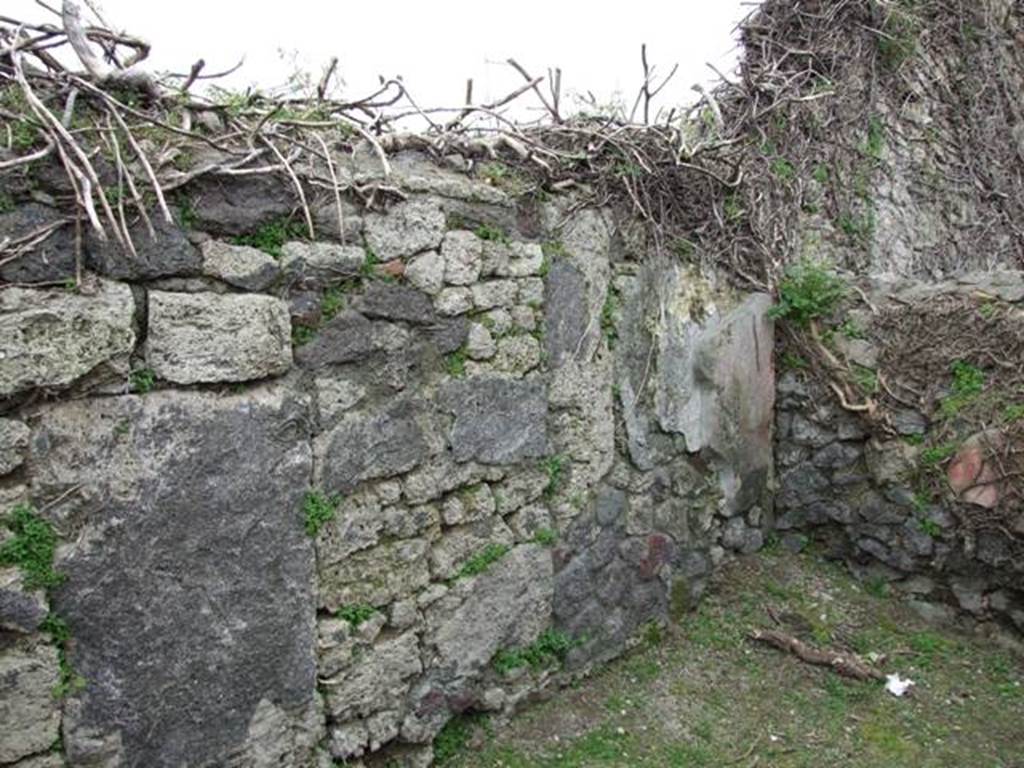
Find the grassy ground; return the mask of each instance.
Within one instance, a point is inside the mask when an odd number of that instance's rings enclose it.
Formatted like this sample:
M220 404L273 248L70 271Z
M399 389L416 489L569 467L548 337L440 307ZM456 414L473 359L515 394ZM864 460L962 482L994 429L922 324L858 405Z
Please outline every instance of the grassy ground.
M740 766L865 768L869 767L1024 768L1024 659L992 641L925 624L898 599L858 585L840 567L809 556L767 555L740 561L721 574L708 599L676 629L648 632L645 645L588 679L522 711L512 722L500 725L481 719L453 721L435 744L439 765L457 768L572 768L586 766L673 768ZM746 639L750 629L773 626L765 608L770 605L786 630L813 643L855 650L863 655L883 653L882 670L913 679L918 684L906 698L894 698L878 684L852 682Z

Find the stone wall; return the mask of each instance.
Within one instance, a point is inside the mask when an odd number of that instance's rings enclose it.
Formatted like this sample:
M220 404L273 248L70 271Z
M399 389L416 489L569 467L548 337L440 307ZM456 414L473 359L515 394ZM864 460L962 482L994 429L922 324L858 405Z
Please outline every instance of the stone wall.
M976 434L955 444L935 446L929 437L957 415L947 416L925 407L923 394L916 406L909 400L891 413L889 432L877 429L863 414L844 409L835 395L807 370L792 367L779 375L775 434L778 491L775 497L776 527L784 545L796 551L816 539L831 556L843 559L871 587L902 592L926 618L951 619L960 610L983 622L992 620L1024 632L1024 517L994 476L984 476L986 460ZM861 281L861 289L872 310L864 304L846 315L850 327L861 329L853 339L835 333L835 355L877 381L883 347L872 334L876 312L906 312L912 304L964 298L964 312L983 315L1004 312L1020 326L1024 296L1024 273L996 272L963 276L956 280L931 284L879 280ZM935 388L948 394L950 365L961 355L966 358L985 340L953 331L949 348L938 352L949 357ZM941 487L951 490L940 498L921 493L924 472L941 472ZM1019 400L1021 392L989 392L990 399L1005 395L1011 403ZM1009 519L997 520L994 512L1001 505ZM975 467L966 482L960 477L971 467ZM999 361L983 361L990 368Z
M54 201L65 191L59 176L40 169L31 181L12 179L13 209L0 215L0 237L19 238L48 226L51 236L0 268L0 448L0 512L31 511L56 531L58 583L37 587L19 567L0 568L0 766L308 766L343 760L429 762L431 740L455 713L509 709L542 688L621 652L648 621L661 622L697 601L713 568L731 553L760 549L770 518L773 334L767 295L739 295L658 255L609 211L577 208L572 198L534 201L486 183L456 163L406 154L392 158L394 199L371 210L308 190L317 238L305 238L287 178L210 177L182 190L176 224L134 225L135 254L91 235L85 238L77 283L73 228ZM338 156L342 184L381 181L374 158Z

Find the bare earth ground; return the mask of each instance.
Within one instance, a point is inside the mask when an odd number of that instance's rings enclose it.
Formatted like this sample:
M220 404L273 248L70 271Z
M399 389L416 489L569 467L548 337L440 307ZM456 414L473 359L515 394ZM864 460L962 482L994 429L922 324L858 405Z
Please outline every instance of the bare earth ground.
M1024 768L1024 658L1010 645L948 627L927 624L881 585L864 587L850 578L842 567L812 555L794 556L769 553L740 561L725 569L701 606L670 633L651 628L643 646L589 678L521 711L512 721L501 725L479 718L452 721L435 745L439 765L463 768L557 768L611 766L688 768L692 766L853 767ZM787 631L817 645L886 655L882 669L917 681L910 695L897 699L876 683L852 682L746 639L751 629L774 627L765 607L770 606Z

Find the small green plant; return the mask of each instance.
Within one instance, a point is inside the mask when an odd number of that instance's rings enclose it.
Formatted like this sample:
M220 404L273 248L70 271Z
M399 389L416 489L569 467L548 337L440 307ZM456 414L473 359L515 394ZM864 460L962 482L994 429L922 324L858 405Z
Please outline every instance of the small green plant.
M495 655L491 664L499 674L506 675L518 668L529 667L535 672L562 664L569 651L580 643L565 633L557 630L549 629L543 633L532 643L524 648L514 649L501 649Z
M112 207L116 207L122 200L124 196L124 192L123 188L113 187L102 188L103 194L107 201Z
M864 244L870 241L875 229L875 217L873 209L868 208L863 214L856 214L849 212L841 213L836 220L839 228L848 238L851 242Z
M952 417L961 412L963 408L973 402L983 390L985 385L985 376L983 372L973 365L962 360L956 360L952 365L951 371L953 376L953 380L950 395L942 400L940 404L940 411L947 418Z
M830 175L830 172L828 166L821 164L817 164L812 172L812 178L819 184L824 185L828 183Z
M921 434L912 434L903 436L903 442L909 445L914 446L919 446L924 444L925 437Z
M806 359L799 355L788 351L783 353L781 360L782 368L789 370L802 370L810 368L810 364Z
M63 583L65 576L54 569L53 563L56 550L57 536L50 523L41 517L28 504L18 504L2 522L11 534L0 546L0 566L13 566L21 570L24 587L28 590L43 589L48 591ZM74 672L67 660L65 652L70 633L66 622L56 614L51 612L40 626L41 630L49 634L58 652L60 679L53 689L54 696L60 698L79 690L85 685L85 680Z
M781 157L776 157L771 164L771 171L777 178L783 181L789 181L796 177L796 172L794 166L787 160Z
M303 504L304 526L306 533L313 538L317 536L324 525L334 519L340 500L337 496L329 497L315 491L308 491L305 496Z
M921 461L926 466L934 466L939 464L957 453L958 448L956 444L951 442L946 442L941 444L929 447L924 449L921 455Z
M953 384L953 390L955 394L967 396L979 394L984 387L985 381L984 373L976 367L962 360L957 360L952 364Z
M863 393L867 395L871 395L876 394L879 390L879 381L877 372L870 368L855 364L853 367L853 375L854 381Z
M642 176L644 172L643 167L635 163L628 161L621 160L614 164L612 171L616 176L621 177L638 178Z
M461 566L454 579L467 578L484 572L495 562L505 556L511 550L507 544L491 543Z
M942 529L934 520L923 518L918 520L918 526L919 530L932 538L940 538L942 533Z
M846 319L839 327L839 333L847 339L852 340L862 340L866 338L867 334L854 320Z
M498 187L515 196L525 194L529 185L526 179L515 169L501 162L494 161L482 165L479 170L480 176L493 186Z
M338 610L336 615L340 618L348 622L354 629L374 616L378 612L375 607L367 604L355 604L343 606Z
M1011 423L1024 419L1024 403L1017 403L1006 406L1002 415L1004 422Z
M289 241L304 238L308 233L302 223L285 218L277 218L268 222L252 233L233 237L233 244L254 247L267 253L276 259L280 258L283 245Z
M548 481L543 491L543 496L547 499L552 498L557 492L562 482L565 468L565 461L563 456L555 454L544 461L543 466L548 478Z
M644 643L651 647L656 647L662 644L664 640L664 632L661 624L656 621L649 621L644 625L642 634Z
M465 375L465 371L468 352L465 345L446 356L444 362L444 367L447 374L454 378L460 378Z
M3 192L0 195L0 214L8 213L14 210L15 206L13 197L9 193Z
M380 262L379 258L372 248L366 247L364 253L364 260L359 269L359 275L365 279L373 279L376 275L376 268Z
M26 98L20 89L16 87L7 87L0 90L0 106L5 107L11 115L11 119L7 123L12 148L16 150L27 150L34 146L39 137L38 123L25 116L33 113Z
M486 714L474 713L456 715L448 721L435 738L433 744L434 765L439 766L447 765L460 756L467 752L474 729L479 728L489 737L494 737L494 728ZM392 762L388 762L386 768L392 767Z
M496 242L506 244L510 243L510 238L506 232L497 226L482 223L474 230L474 234L479 238L483 240Z
M984 302L978 306L978 313L986 320L991 319L998 314L999 308L995 302Z
M59 680L52 689L52 695L56 698L60 699L77 692L84 688L86 684L85 678L75 672L67 659L66 652L67 644L70 639L70 631L65 620L58 615L51 612L41 625L40 629L50 635L51 640L57 648L59 672L60 676Z
M298 347L309 343L316 337L316 329L305 325L295 324L292 328L292 332L291 336L293 346Z
M344 291L338 287L330 287L324 293L321 302L321 312L323 319L328 321L335 317L345 306Z
M553 546L557 541L557 534L552 529L542 528L536 531L533 537L533 542L542 546L549 547Z
M771 310L772 316L791 320L801 326L807 326L812 320L831 314L847 292L845 283L833 270L823 263L805 260L788 267L779 286L779 302Z
M145 394L153 390L155 383L155 374L153 370L149 368L142 368L131 371L130 378L131 391L140 394Z
M13 535L0 545L0 565L17 567L22 571L24 586L28 590L53 588L63 582L64 577L53 569L53 563L57 540L56 534L50 523L41 517L28 504L18 504L3 521L4 526Z
M564 258L566 255L564 244L560 241L556 240L552 240L542 243L541 247L543 254L551 259L560 258Z
M542 249L543 257L541 265L538 271L538 276L542 279L546 279L550 271L552 262L557 259L564 258L566 254L564 246L560 241L548 241L542 244Z

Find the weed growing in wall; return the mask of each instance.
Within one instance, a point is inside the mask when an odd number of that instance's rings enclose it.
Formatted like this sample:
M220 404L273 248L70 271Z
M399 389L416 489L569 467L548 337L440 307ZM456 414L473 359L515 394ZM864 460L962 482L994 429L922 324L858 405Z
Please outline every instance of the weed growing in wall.
M372 279L376 274L376 269L380 262L379 258L372 248L366 247L363 264L360 266L359 275L365 279Z
M474 235L483 240L496 242L504 244L508 244L511 242L509 236L504 230L496 226L484 223L479 225L474 231Z
M571 649L580 643L567 634L557 630L549 629L543 633L532 643L524 648L514 649L501 649L495 655L491 664L499 674L506 675L517 669L525 667L538 671L560 665L564 662L566 656Z
M457 350L449 354L445 357L444 366L446 373L453 378L462 378L465 374L465 370L468 353L466 346L464 345Z
M315 338L317 330L306 325L296 324L292 326L292 344L297 347L307 344Z
M461 566L456 575L454 580L474 576L484 572L494 563L501 559L511 550L507 544L491 543Z
M328 321L332 319L343 309L345 304L344 293L342 289L338 287L331 287L326 290L321 301L321 313L324 320Z
M543 463L543 467L548 477L548 482L544 489L543 494L546 499L552 498L557 492L560 487L563 480L565 465L564 457L556 454L550 457Z
M557 534L553 530L546 528L541 528L536 531L533 538L533 542L542 546L551 547L557 542Z
M40 517L31 507L25 504L20 504L14 508L4 521L4 526L13 535L0 545L0 565L18 567L22 572L25 588L29 590L40 589L48 589L59 585L63 580L63 576L54 570L53 563L57 539L56 534L49 522Z
M153 370L149 368L142 368L131 371L130 378L130 385L132 392L139 394L145 394L153 390L156 378Z
M338 315L344 308L346 303L345 294L355 289L359 284L359 280L347 280L340 283L326 288L323 293L320 300L320 315L318 320L303 322L295 322L292 327L292 342L294 347L302 346L309 343L315 338L322 322L328 322Z
M771 309L772 317L788 319L801 326L807 326L812 320L830 315L847 292L845 282L826 263L804 260L788 267L779 286L779 302Z
M267 253L276 259L280 259L282 246L287 242L305 237L308 233L305 227L301 222L283 218L277 218L268 222L252 233L237 236L232 239L233 244L254 247Z
M12 535L0 545L0 565L17 567L21 571L24 587L28 590L43 589L48 591L63 583L65 576L54 569L57 536L50 523L41 517L28 504L20 504L15 507L2 523ZM85 680L73 670L66 657L66 647L71 635L66 623L60 616L51 612L40 626L42 631L49 634L58 652L60 679L53 691L54 696L60 698L79 690L85 685Z
M963 360L953 361L951 368L952 378L951 394L942 400L940 404L940 412L948 418L956 415L978 398L985 386L985 373L975 366Z
M329 497L317 491L309 491L305 496L303 504L304 524L306 533L313 538L317 536L324 525L334 519L340 500L337 496Z
M341 607L337 612L338 617L348 622L354 629L374 616L378 611L374 606L363 604L355 604Z
M52 641L57 648L60 678L52 691L54 698L61 698L79 691L86 686L86 680L74 671L66 657L67 645L70 639L70 631L65 621L58 615L51 612L44 621L40 628L50 636Z

